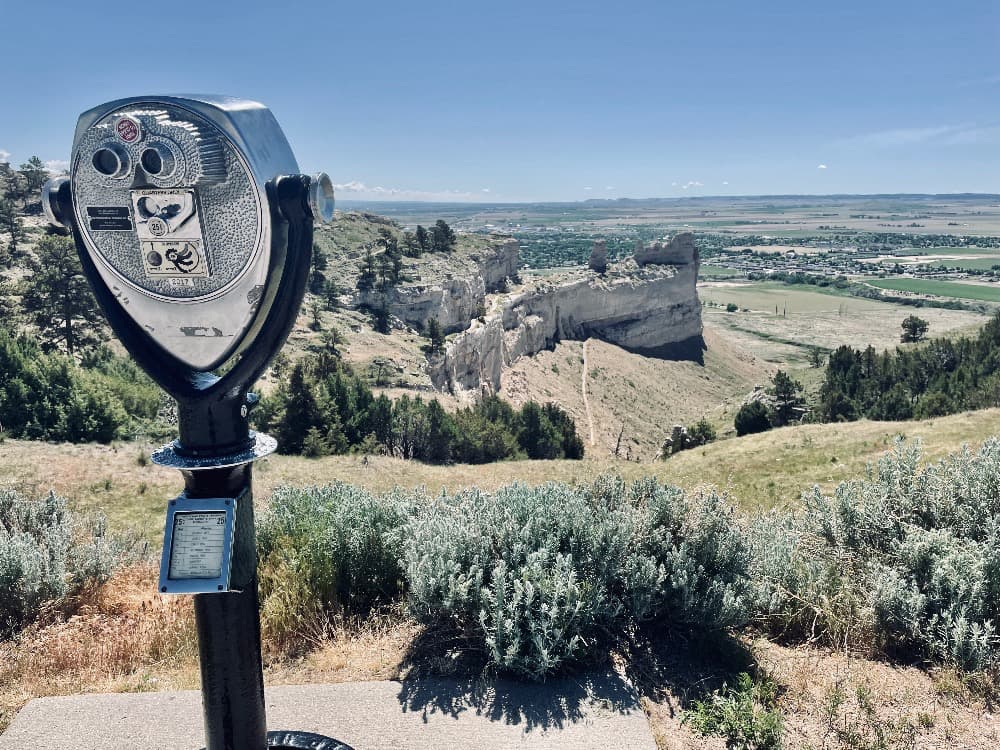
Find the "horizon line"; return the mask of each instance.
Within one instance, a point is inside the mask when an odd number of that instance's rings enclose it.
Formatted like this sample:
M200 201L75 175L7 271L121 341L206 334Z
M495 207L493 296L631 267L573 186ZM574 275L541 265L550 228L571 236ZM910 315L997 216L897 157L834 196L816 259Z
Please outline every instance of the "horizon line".
M377 204L382 205L417 205L510 206L569 204L669 201L677 202L710 199L760 199L805 198L949 198L983 198L1000 200L1000 193L970 192L953 192L935 193L919 192L913 193L897 192L884 192L880 193L789 193L670 196L635 198L630 197L608 198L591 198L571 200L545 200L499 201L478 200L474 201L451 200L385 199L336 198L337 203Z

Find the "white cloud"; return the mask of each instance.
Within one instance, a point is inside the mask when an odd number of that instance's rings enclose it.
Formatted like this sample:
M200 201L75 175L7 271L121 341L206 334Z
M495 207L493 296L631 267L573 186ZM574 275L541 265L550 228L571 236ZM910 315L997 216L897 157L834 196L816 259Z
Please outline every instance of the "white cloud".
M466 201L481 197L483 193L474 193L467 191L452 190L432 191L403 188L395 188L380 186L370 186L360 181L355 180L344 183L334 184L335 193L348 193L353 198L380 200L448 201ZM484 189L484 193L490 190Z
M825 170L828 168L826 164L819 164L816 169Z
M11 157L11 153L5 150L0 149L0 163L9 163L10 157Z
M701 187L704 185L700 181L692 180L681 186L682 189L686 190L690 188L697 187Z
M729 185L729 182L727 181L723 181L722 184L725 185Z
M591 191L594 189L590 186L585 186L583 189L586 191Z
M491 192L490 188L482 188L481 191L483 193L489 193Z
M55 175L62 174L68 172L70 164L68 160L56 159L44 161L45 168L48 172Z
M678 185L678 183L676 182L672 182L671 185L673 187L677 187Z
M607 191L611 191L615 190L615 187L613 186L606 186L605 189Z

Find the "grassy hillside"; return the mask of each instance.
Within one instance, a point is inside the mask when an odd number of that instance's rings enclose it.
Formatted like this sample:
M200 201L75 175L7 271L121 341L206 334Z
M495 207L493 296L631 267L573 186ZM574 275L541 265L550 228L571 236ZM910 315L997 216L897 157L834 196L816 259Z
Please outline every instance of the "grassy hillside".
M275 455L255 464L255 490L258 501L266 501L275 487L284 484L303 486L340 480L381 491L397 486L424 486L433 491L476 485L489 490L507 482L522 481L534 484L557 480L571 483L586 481L603 472L616 472L629 479L648 474L687 488L710 484L726 490L746 509L794 503L802 491L816 482L825 487L862 474L865 465L890 447L897 435L922 439L927 460L937 458L966 444L978 445L984 438L1000 432L1000 408L916 422L871 422L798 426L718 442L659 461L638 463L610 458L592 458L581 461L520 461L478 466L431 466L388 457L335 456L316 459ZM102 509L116 529L135 528L155 545L159 544L166 500L181 490L179 473L147 464L144 451L132 444L115 446L54 444L9 440L0 444L0 487L20 486L35 493L52 489L69 498L75 509Z
M706 325L703 363L687 360L669 360L643 356L597 339L561 342L552 350L519 360L503 375L501 396L517 405L529 399L541 402L555 401L572 415L590 456L601 459L613 456L620 432L622 436L619 457L652 461L675 424L690 425L705 416L716 424L722 434L732 430L735 411L756 384L766 384L774 372L774 366L735 344L729 331ZM590 409L589 419L583 400L582 372L585 351L587 360L587 391ZM592 421L594 441L590 441Z

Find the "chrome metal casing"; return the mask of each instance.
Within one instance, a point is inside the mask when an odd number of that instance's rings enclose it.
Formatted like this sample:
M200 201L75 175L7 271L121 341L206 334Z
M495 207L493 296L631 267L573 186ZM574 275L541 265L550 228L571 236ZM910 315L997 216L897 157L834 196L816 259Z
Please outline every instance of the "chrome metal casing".
M275 177L300 171L291 149L271 111L260 103L225 96L137 96L103 104L80 115L74 138L70 174L76 225L100 276L128 314L164 349L194 369L208 371L218 367L238 350L253 326L269 289L276 287L283 259L271 258L273 229L265 185Z

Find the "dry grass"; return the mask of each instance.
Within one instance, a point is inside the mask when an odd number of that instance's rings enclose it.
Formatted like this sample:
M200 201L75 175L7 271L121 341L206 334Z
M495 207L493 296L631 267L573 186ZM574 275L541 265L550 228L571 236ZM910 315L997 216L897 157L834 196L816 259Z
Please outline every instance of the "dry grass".
M54 612L10 641L0 642L0 732L7 726L19 708L34 697L88 693L197 689L200 684L196 635L191 597L160 596L155 589L157 571L150 566L141 566L118 573L110 582L88 590L62 606L68 617ZM314 638L301 639L293 648L286 643L283 648L264 640L266 684L324 683L399 678L406 657L420 629L398 606L358 622L341 622L328 626Z
M143 566L118 574L108 583L85 591L65 606L73 613L68 618L54 614L24 631L14 640L0 643L0 730L8 723L17 709L33 697L91 692L126 692L169 689L185 689L197 686L197 651L192 610L187 599L162 597L154 593L156 570Z
M780 686L778 708L784 717L784 747L789 749L812 748L827 750L952 750L992 750L1000 739L1000 720L991 705L972 694L948 695L941 693L938 675L910 667L901 667L805 646L786 647L762 639L742 641L751 663L748 669L770 677ZM682 722L684 713L694 700L725 684L733 685L736 672L745 668L717 657L692 658L682 654L679 663L669 664L677 656L669 656L661 663L660 682L643 684L643 703L659 750L722 750L727 746L721 737L698 737Z
M934 308L915 309L898 305L820 291L801 286L792 286L769 282L717 282L698 285L702 301L713 302L723 307L707 307L703 309L706 326L719 328L720 335L764 360L786 369L801 369L807 367L811 347L816 346L829 350L845 344L862 349L871 344L878 350L890 349L899 345L902 319L915 312L930 323L930 337L950 336L973 333L986 322L987 316L975 312ZM723 310L727 303L737 304L742 311L730 314Z
M705 416L722 426L756 384L766 383L775 370L774 366L734 345L730 333L706 326L704 363L646 357L597 339L588 341L588 392L597 445L590 446L587 417L581 390L583 343L569 341L559 343L553 351L543 351L532 357L519 359L503 374L501 396L518 405L531 398L541 404L552 400L571 413L589 452L600 459L612 457L621 431L622 439L619 455L623 458L653 459L674 424L690 425Z
M922 440L926 459L937 459L967 443L974 446L1000 431L1000 409L988 409L924 421L902 422L860 422L787 427L761 434L723 440L673 456L668 461L628 461L592 455L581 461L520 461L478 465L435 466L383 456L334 456L317 459L274 455L255 464L255 493L259 503L265 503L275 487L287 484L301 486L343 481L381 492L397 487L423 487L432 493L475 485L487 490L515 481L537 484L552 481L581 484L609 471L631 480L648 474L689 489L710 484L729 492L745 510L794 503L803 491L816 483L827 489L844 480L861 475L867 465L891 447L896 436ZM177 495L182 485L176 472L149 465L138 466L138 446L58 445L25 441L0 442L0 486L18 486L37 493L52 488L67 497L75 510L100 510L108 515L114 529L139 529L156 549L159 544L167 498ZM140 494L134 489L145 483L149 489Z

